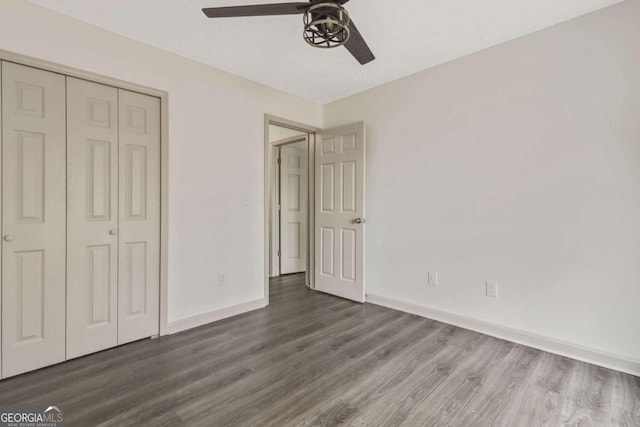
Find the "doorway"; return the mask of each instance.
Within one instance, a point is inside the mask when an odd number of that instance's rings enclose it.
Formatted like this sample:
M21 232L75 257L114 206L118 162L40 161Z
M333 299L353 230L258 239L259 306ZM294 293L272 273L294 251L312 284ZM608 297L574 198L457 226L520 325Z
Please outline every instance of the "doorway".
M267 115L265 121L265 202L265 261L266 267L265 288L265 300L269 298L269 279L283 275L294 274L304 275L304 284L313 290L313 233L314 219L312 214L314 210L314 148L316 132L318 128Z
M360 122L323 130L267 115L265 115L265 258L264 293L265 303L269 304L270 277L278 277L283 273L304 270L304 282L308 288L362 303L365 299L364 251L365 233L365 171L366 147L365 122ZM290 249L299 264L291 266L283 257L285 247ZM306 147L306 152L297 152L293 144L302 142ZM300 202L302 184L307 190L306 201ZM306 173L301 172L302 158L306 158ZM298 194L294 199L285 199L292 193ZM306 205L306 213L301 213L302 207L299 203ZM296 215L287 211L292 205ZM287 156L287 152L294 152L293 159ZM296 218L306 218L305 224ZM305 186L302 179L305 175L307 180ZM292 180L289 175L297 175ZM303 227L307 234L302 235ZM301 259L305 254L306 262Z
M309 205L311 192L309 186L309 147L313 133L276 124L269 124L269 148L272 154L270 188L269 253L269 277L275 277L297 273L304 273L307 287L311 284L308 275L311 262L309 258L310 214L311 210Z

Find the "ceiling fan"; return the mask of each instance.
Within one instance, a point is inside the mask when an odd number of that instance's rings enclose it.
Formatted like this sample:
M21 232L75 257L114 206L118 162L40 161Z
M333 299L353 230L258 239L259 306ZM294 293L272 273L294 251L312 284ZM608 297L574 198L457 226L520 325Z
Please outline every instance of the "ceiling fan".
M205 15L210 18L236 17L303 14L304 30L303 36L306 42L314 47L323 48L332 48L344 45L349 52L363 65L372 61L376 58L371 51L346 10L342 5L350 0L311 0L307 2L279 3L239 6L206 8L202 9Z

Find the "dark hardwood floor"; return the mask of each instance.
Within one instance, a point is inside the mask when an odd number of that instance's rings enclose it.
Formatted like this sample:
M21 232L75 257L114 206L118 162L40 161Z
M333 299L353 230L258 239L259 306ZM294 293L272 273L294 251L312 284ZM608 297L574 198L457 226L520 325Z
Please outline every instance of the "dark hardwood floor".
M361 305L305 289L301 275L293 275L271 281L271 304L266 308L171 336L137 342L0 382L0 405L34 404L59 406L64 410L66 426L128 425L135 426L296 426L300 425L409 426L640 426L640 378L565 358L420 317L369 304Z

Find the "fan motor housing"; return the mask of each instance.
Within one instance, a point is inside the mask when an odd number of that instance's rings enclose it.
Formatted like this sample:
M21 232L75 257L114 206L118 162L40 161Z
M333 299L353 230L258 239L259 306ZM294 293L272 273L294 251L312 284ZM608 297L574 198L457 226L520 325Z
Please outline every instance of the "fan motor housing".
M348 12L340 5L336 3L324 2L319 3L315 3L305 12L303 17L304 25L304 31L303 36L306 42L314 47L323 48L332 48L341 46L348 42L350 35L349 25L350 19Z

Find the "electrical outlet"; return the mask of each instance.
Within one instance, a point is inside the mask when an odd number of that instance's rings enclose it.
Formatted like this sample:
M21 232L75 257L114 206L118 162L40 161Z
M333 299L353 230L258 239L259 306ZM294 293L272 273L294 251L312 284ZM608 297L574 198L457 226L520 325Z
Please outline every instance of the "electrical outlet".
M219 274L218 275L218 285L221 286L225 286L226 280L225 275L221 273Z
M486 295L487 297L498 298L498 282L494 281L486 281Z
M428 275L428 284L431 286L437 286L438 284L438 276L437 272L429 272Z

